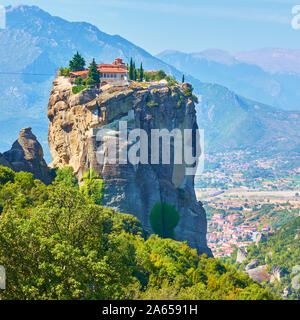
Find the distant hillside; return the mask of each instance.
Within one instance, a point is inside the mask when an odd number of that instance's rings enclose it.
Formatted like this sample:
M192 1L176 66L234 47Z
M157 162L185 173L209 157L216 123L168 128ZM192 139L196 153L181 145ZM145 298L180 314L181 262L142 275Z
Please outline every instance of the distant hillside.
M199 127L205 130L205 135L206 151L213 152L241 149L255 152L260 155L275 155L278 153L287 153L300 156L300 112L289 112L274 108L242 97L222 86L207 84L203 84L199 90L200 94L199 99L199 104L197 108L197 115Z
M281 58L275 59L271 54L267 55L263 50L253 54L245 52L240 54L236 57L225 51L219 50L206 50L202 52L189 54L176 51L169 50L161 53L157 57L183 71L204 82L215 83L225 86L243 96L286 110L296 110L300 111L300 73L290 73L292 62L299 61L295 65L300 71L300 54L287 62L288 54ZM280 69L282 59L289 67ZM260 52L262 57L260 60Z
M297 217L283 226L278 230L276 231L274 235L269 237L265 243L261 243L257 246L254 244L247 248L247 259L239 267L240 271L244 269L246 265L255 259L257 259L256 265L263 265L267 264L267 271L272 275L276 269L280 271L280 282L277 278L274 282L265 284L266 287L270 287L273 292L280 296L283 294L285 289L289 292L288 299L296 299L300 300L300 222L300 217Z

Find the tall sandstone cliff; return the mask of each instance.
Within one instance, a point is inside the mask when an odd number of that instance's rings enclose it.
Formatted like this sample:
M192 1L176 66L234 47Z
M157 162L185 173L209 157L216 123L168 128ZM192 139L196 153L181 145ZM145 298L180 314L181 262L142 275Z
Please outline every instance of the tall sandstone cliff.
M105 192L103 205L113 208L118 211L133 214L140 220L145 228L151 232L150 219L151 208L159 201L174 204L180 215L180 221L175 230L176 240L188 242L190 246L197 249L199 253L205 253L212 257L211 250L207 247L206 236L207 227L206 214L201 203L197 201L194 190L194 176L185 176L184 165L140 164L108 164L107 153L103 162L97 161L97 151L101 145L95 136L107 129L114 133L119 131L119 121L126 121L128 129L143 129L150 135L150 129L190 129L197 128L195 107L192 97L185 94L188 84L176 85L170 88L162 84L141 84L133 83L128 86L114 86L106 85L99 91L92 89L87 89L76 95L72 94L72 88L67 78L59 77L54 81L49 101L47 114L49 119L48 141L53 159L52 167L72 166L80 178L90 168L94 168L105 181ZM129 141L125 147L134 143Z
M17 172L24 171L33 173L34 177L42 181L48 185L51 181L51 176L50 178L48 167L45 161L42 147L38 141L36 137L32 132L30 126L21 130L19 134L18 139L13 143L12 148L8 151L0 155L0 165L8 167Z

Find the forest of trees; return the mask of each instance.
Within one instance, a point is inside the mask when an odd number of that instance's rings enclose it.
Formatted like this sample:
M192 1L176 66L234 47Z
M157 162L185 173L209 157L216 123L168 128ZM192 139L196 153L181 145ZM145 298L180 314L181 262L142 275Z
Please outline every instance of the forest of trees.
M23 172L17 173L0 165L0 264L6 268L6 290L0 290L0 300L9 299L203 299L277 299L274 295L249 278L246 274L239 272L232 266L224 264L216 259L200 256L184 242L178 242L171 239L163 239L156 235L149 235L134 216L115 212L111 209L101 206L104 187L102 179L92 170L86 173L80 187L72 169L67 167L57 171L54 182L47 186L40 181L34 179L32 174Z
M281 296L285 288L289 286L290 292L289 299L300 299L300 267L299 263L300 253L300 238L299 234L300 230L300 217L297 217L285 224L278 230L272 236L268 237L267 241L258 245L252 243L247 249L247 259L241 264L236 264L239 269L243 270L248 263L254 259L258 260L259 265L267 265L268 267L267 271L271 273L273 267L279 267L281 270L281 280L271 283L267 282L262 284L267 288L268 288L275 294ZM298 286L293 285L293 279L298 281Z

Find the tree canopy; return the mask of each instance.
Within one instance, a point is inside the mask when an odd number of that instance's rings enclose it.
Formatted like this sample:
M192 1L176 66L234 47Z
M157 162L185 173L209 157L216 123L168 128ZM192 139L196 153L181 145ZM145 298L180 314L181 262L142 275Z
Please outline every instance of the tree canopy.
M55 184L47 186L28 173L15 173L8 170L0 184L0 264L6 268L6 290L0 290L0 300L11 299L60 299L175 299L272 299L277 298L245 274L237 271L233 266L226 265L215 259L200 256L184 242L178 242L171 239L162 239L156 235L149 235L134 216L117 212L97 204L89 192L84 192L77 186L73 177L73 170L67 168L57 172ZM84 175L84 185L101 179L92 170ZM0 166L0 174L7 170Z
M84 58L80 55L78 51L77 52L73 57L71 61L70 59L69 65L71 73L72 72L80 71L84 70L86 63Z

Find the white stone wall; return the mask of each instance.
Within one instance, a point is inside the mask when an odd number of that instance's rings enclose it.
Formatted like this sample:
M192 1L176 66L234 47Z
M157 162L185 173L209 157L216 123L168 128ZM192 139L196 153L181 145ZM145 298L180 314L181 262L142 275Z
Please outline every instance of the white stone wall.
M127 74L123 74L117 73L114 74L110 73L103 73L101 79L101 81L105 81L109 83L110 82L117 82L125 80L129 79L128 78ZM105 74L106 76L106 77L104 76Z

